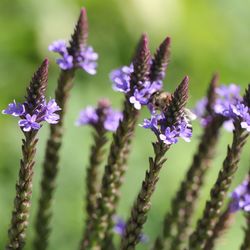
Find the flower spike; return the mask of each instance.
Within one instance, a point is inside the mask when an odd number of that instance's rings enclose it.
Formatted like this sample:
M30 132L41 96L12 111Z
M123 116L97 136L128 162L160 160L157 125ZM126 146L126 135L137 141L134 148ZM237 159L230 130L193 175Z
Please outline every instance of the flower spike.
M167 37L162 43L157 50L153 59L150 71L150 80L152 81L163 80L165 76L165 72L168 64L170 53L170 47L171 41L170 37Z
M233 135L233 140L231 146L228 146L227 154L223 162L222 168L220 171L216 181L210 192L210 197L206 204L202 217L198 221L196 227L189 240L189 248L193 250L198 250L203 249L212 236L213 231L217 221L220 214L223 203L236 171L237 171L240 157L243 147L247 140L249 134L241 126L239 121L235 120L234 124L235 128Z
M130 99L136 90L138 91L143 89L144 81L148 80L149 70L150 53L148 47L148 39L146 35L143 35L138 45L136 54L133 61L133 72L128 75L129 90L125 91L125 98L123 110L123 118L114 134L110 149L109 154L102 181L99 198L97 202L97 207L94 221L93 222L93 226L92 235L90 236L90 240L85 239L81 249L108 249L112 243L113 232L112 231L114 223L112 219L116 212L117 206L119 199L119 193L127 167L127 163L131 142L138 119L139 112L134 105L131 105L131 99ZM116 84L119 80L115 72L114 77Z
M224 121L223 117L219 115L215 115L213 111L210 111L213 106L213 100L216 95L215 90L217 76L213 76L208 89L206 98L210 100L204 107L204 113L211 113L211 119L207 126L205 127L199 144L191 165L186 173L185 178L181 183L176 195L172 200L171 205L171 210L165 216L162 232L157 238L154 245L154 250L170 249L174 248L178 250L182 249L185 241L187 240L193 217L192 215L196 205L200 193L200 189L204 182L204 178L211 164L211 161L215 154L215 148L219 138L220 129Z
M7 109L3 111L4 114L8 114L22 118L19 121L19 125L22 129L23 133L25 137L22 141L22 157L20 164L19 178L16 185L16 196L14 202L14 208L12 213L11 224L8 233L8 242L6 249L10 250L15 249L23 249L25 244L27 227L28 228L31 203L32 188L33 170L35 163L34 159L36 152L36 147L38 140L36 136L38 131L41 126L40 123L46 121L52 124L51 120L47 120L49 116L58 116L53 113L59 109L55 102L56 109L51 110L50 105L46 104L45 95L48 77L48 60L46 59L34 75L27 90L26 100L24 104L16 104L15 102L9 105ZM59 117L53 120L55 123L58 121Z
M88 24L87 13L85 8L82 8L80 14L77 24L76 24L74 32L69 43L70 45L68 49L69 53L69 54L74 55L84 47L87 45L88 33Z
M75 30L71 38L69 48L65 41L60 40L53 43L49 46L49 50L60 54L61 58L57 59L57 63L62 70L74 70L80 68L87 72L88 74L92 75L96 74L96 71L98 55L91 46L87 46L88 28L88 24L86 10L83 8L81 11L80 16L76 25Z
M26 104L27 102L26 108L27 112L28 112L40 106L44 102L45 98L45 92L47 87L48 81L48 69L49 63L48 59L45 59L39 68L35 73L32 79L28 88L27 89Z
M97 108L92 107L88 107L82 111L81 111L79 119L77 121L77 126L91 125L94 129L93 135L94 143L91 148L91 152L89 160L89 165L87 169L86 184L86 208L87 216L83 238L81 242L81 246L85 246L88 242L92 231L93 230L94 212L97 208L97 202L98 194L100 191L99 167L103 161L105 151L104 147L106 146L107 141L107 132L109 131L114 132L117 128L121 119L122 121L122 114L119 112L111 108L111 103L106 99L101 99L98 103Z
M216 102L217 95L216 93L216 89L218 86L219 76L218 74L214 74L210 83L207 94L207 99L206 112L210 115L212 115L214 112L214 106Z
M142 183L141 188L131 210L130 216L126 224L123 237L121 243L121 250L134 250L140 239L140 237L143 226L147 219L147 216L151 206L151 198L155 190L159 177L160 171L166 161L165 155L172 145L178 142L178 137L182 137L185 141L189 142L192 135L192 131L191 126L186 118L186 114L184 110L188 97L188 78L186 77L176 89L170 101L166 102L161 114L152 113L151 118L152 119L144 120L142 127L151 129L153 133L157 136L157 140L154 144L153 142L154 156L149 158L149 168L146 173L144 181Z
M131 90L134 86L138 86L138 83L141 82L148 80L149 74L149 70L151 57L149 49L149 43L148 38L146 34L143 34L139 43L136 54L133 61L133 71L131 74L131 81L130 79Z
M61 110L59 111L60 121L54 126L50 126L50 135L47 144L43 168L43 174L41 182L41 192L38 209L35 221L35 233L34 248L37 250L46 250L48 246L48 239L51 231L50 227L50 223L52 215L52 204L54 191L56 186L55 184L58 171L60 158L59 154L62 143L65 112L66 114L66 108L73 82L76 70L79 68L90 74L95 74L97 65L96 61L99 56L93 51L92 47L86 45L88 33L88 26L86 10L82 9L78 20L76 26L74 34L73 34L68 48L66 41L57 41L49 46L49 50L60 54L61 58L57 59L57 62L61 70L58 80L58 83L55 92L55 102L60 106ZM50 111L47 110L48 120L52 121L56 120L56 116L52 115L51 111L55 108L53 103L50 103Z
M27 90L27 95L25 98L26 100L23 104L14 102L10 103L6 109L1 112L4 114L8 114L20 118L18 123L24 132L34 131L35 130L39 130L41 126L41 123L45 121L51 124L55 124L59 122L59 115L55 113L61 109L57 104L54 99L53 99L46 103L45 94L47 86L48 80L48 61L46 58L34 75Z
M185 76L181 83L179 85L176 89L172 95L171 101L166 111L167 114L165 115L171 117L170 123L174 124L174 125L178 123L181 116L182 117L183 117L185 113L185 109L184 109L188 99L188 94L189 80L188 76Z

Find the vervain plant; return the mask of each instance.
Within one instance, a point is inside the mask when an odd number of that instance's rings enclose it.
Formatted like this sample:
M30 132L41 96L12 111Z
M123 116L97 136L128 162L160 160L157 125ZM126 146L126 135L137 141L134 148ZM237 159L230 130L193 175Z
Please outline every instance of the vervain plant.
M101 98L96 107L90 106L81 111L76 126L92 126L92 144L88 161L84 196L85 216L79 250L133 250L142 242L145 249L192 250L213 250L225 231L233 224L231 219L236 211L243 211L245 217L244 238L240 250L250 250L250 184L249 169L245 170L247 177L232 193L228 199L228 193L235 174L239 167L242 151L250 133L250 84L242 97L239 87L234 84L219 86L218 75L214 75L208 88L206 97L199 101L193 112L186 108L189 88L189 77L185 77L172 93L164 91L163 83L170 56L170 38L168 37L163 41L152 56L149 49L149 40L146 34L143 34L135 51L132 62L128 65L112 71L110 75L114 90L124 94L122 112L112 109L111 104L107 99ZM48 59L44 61L31 80L24 103L11 103L1 113L21 118L18 123L24 136L22 143L22 153L13 211L9 228L6 249L24 249L31 205L32 179L35 163L36 146L38 141L38 132L45 120L50 124L50 133L45 153L38 210L35 219L35 236L32 247L37 250L44 250L48 248L51 225L53 196L56 185L56 179L59 168L60 150L63 140L63 126L67 103L75 74L79 68L92 75L96 73L98 54L94 52L93 48L87 45L88 29L86 10L82 9L74 31L68 45L60 39L49 46L49 50L60 54L61 58L56 60L61 70L55 92L55 99L51 99L47 102L45 96L48 80ZM170 149L182 139L189 143L194 132L191 123L194 118L199 119L203 128L202 135L191 164L175 196L172 200L170 209L162 220L162 226L156 239L152 239L143 233L143 228L148 219L149 210L155 206L151 203L162 169L166 163L166 155L171 153ZM153 156L149 158L149 166L137 195L128 214L127 221L117 215L120 198L120 193L127 167L132 144L135 139L135 128L140 123L140 127L151 130L157 138L153 143ZM222 127L233 132L231 145L227 149L226 155L216 181L211 190L201 217L197 222L196 227L192 226L200 192L203 188L204 180L208 171L212 166ZM144 107L151 117L140 122L140 112ZM120 235L121 240L118 244L113 238L115 233ZM108 149L108 132L113 133ZM146 245L151 240L152 245ZM145 143L149 143L145 138Z

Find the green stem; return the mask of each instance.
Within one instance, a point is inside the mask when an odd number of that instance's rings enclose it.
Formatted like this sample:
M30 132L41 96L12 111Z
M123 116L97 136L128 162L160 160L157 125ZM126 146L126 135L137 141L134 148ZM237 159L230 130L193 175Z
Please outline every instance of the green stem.
M183 180L175 198L172 200L170 213L165 216L162 233L156 240L153 248L154 250L173 249L177 250L182 248L183 244L187 240L189 233L194 211L200 192L201 187L203 184L205 176L211 164L211 160L213 159L216 145L218 141L219 132L224 120L221 116L216 116L207 126L204 130L199 146L184 180Z
M147 219L147 215L149 210L150 210L151 204L150 200L152 195L155 190L157 182L158 182L159 176L160 171L163 165L166 160L164 157L165 154L170 147L162 142L158 142L153 144L154 152L155 154L154 159L149 157L149 169L147 172L140 191L137 197L131 210L131 214L126 226L124 235L122 239L121 246L121 250L133 250L136 246L140 240L140 237L142 233L142 229Z
M216 242L221 235L227 230L231 223L234 214L230 212L230 204L229 204L223 213L222 213L217 222L212 233L212 235L206 243L204 250L210 250L214 249Z
M56 184L56 179L58 171L59 155L60 148L62 143L64 118L65 114L67 101L69 97L69 94L73 84L75 70L73 68L72 70L62 71L59 77L58 82L57 88L55 92L55 99L57 103L61 109L59 113L60 117L60 120L58 124L54 124L50 126L50 135L47 144L44 163L43 166L43 171L41 183L41 192L39 202L38 210L35 221L35 232L34 249L39 250L45 250L48 245L48 239L50 232L50 223L52 215L52 206L53 196Z
M107 165L105 167L100 194L99 198L97 202L97 208L94 219L93 224L93 230L89 244L86 249L96 250L101 249L106 249L104 245L108 243L112 242L113 216L115 215L119 198L120 188L123 182L123 178L127 168L127 161L130 150L130 146L132 137L133 137L138 118L138 111L130 104L127 97L124 103L123 120L119 124L117 131L113 135L113 140L110 148Z
M16 196L14 202L14 209L12 213L11 225L8 231L9 241L6 247L6 250L14 250L12 249L20 250L24 248L26 236L26 233L28 225L28 221L30 213L31 201L32 190L33 168L35 163L34 159L36 151L36 145L38 141L36 137L37 132L30 132L24 133L25 137L22 141L23 142L22 147L22 153L23 157L21 161L20 160L20 165L19 178L16 185Z
M248 135L245 130L240 127L240 124L235 122L235 129L233 135L233 141L231 147L228 147L227 155L223 163L223 166L213 187L210 193L210 198L207 202L203 214L202 218L198 222L196 228L190 238L189 245L189 249L196 250L202 250L211 236L215 226L218 220L223 203L226 197L235 173L237 170L241 152L244 145L247 139Z
M91 148L91 152L89 161L89 165L87 169L86 184L86 195L85 199L87 203L86 206L87 217L85 225L85 230L83 235L83 239L81 243L81 249L85 249L85 248L89 243L89 238L91 234L93 227L94 212L97 208L97 197L100 190L99 175L99 167L103 160L105 151L104 148L106 144L107 140L106 135L106 129L95 130L95 133L93 134L94 142Z

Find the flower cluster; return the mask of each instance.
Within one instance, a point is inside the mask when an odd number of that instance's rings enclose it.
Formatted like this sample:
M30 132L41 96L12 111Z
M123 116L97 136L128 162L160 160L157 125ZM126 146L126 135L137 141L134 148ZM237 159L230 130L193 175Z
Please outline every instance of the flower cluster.
M250 132L250 108L244 104L245 103L239 101L239 102L235 104L231 104L228 109L224 111L224 115L230 119L235 120L239 119L242 128L248 130L246 131Z
M90 125L96 128L103 127L105 130L110 131L116 131L117 128L119 124L119 122L122 118L122 113L116 110L114 110L110 107L110 103L106 100L104 99L100 101L99 100L98 106L97 108L90 106L87 107L81 111L78 120L76 121L76 125L81 126L86 125Z
M115 215L113 219L115 224L115 225L113 229L113 231L117 234L121 236L123 236L125 231L126 226L126 222L120 217L116 216ZM146 244L149 240L148 236L142 233L140 236L140 242L145 244L145 242Z
M93 48L89 46L81 46L80 52L79 50L76 54L77 55L71 55L68 50L66 42L62 40L59 40L54 42L49 46L49 50L60 54L61 58L57 59L57 63L62 70L68 70L77 67L77 68L81 68L87 72L88 73L92 75L96 74L96 71L98 55L96 52L94 52Z
M192 136L192 127L188 120L185 116L182 118L180 120L176 125L168 126L170 118L165 115L166 114L162 112L161 114L152 114L150 119L144 119L143 125L139 125L143 127L143 128L150 129L154 132L156 136L166 144L168 145L175 144L178 142L179 137L183 139L187 142L190 142L190 140Z
M239 210L243 210L247 212L250 212L250 184L248 179L247 179L245 180L244 180L242 184L241 184L232 192L231 196L232 200L230 206L230 210L231 212L235 212Z
M30 111L30 106L27 102L23 103L24 104L14 102L9 104L7 108L1 112L4 114L8 114L16 117L20 117L21 118L18 123L20 127L21 127L23 131L28 132L32 130L38 130L41 126L41 122L45 121L51 124L55 124L58 123L59 118L60 118L58 114L54 113L62 109L58 106L54 99L51 99L47 104L46 101L45 101L33 110L28 112L29 109Z
M240 87L234 84L230 84L228 87L223 85L217 88L216 89L217 98L213 109L215 114L224 116L228 120L224 124L224 126L227 130L232 131L234 127L232 121L239 120L241 124L241 127L245 129L250 132L250 110L248 106L244 103L243 99L240 95ZM195 114L201 119L201 124L205 126L209 123L211 119L211 115L206 115L206 110L207 100L208 99L204 98L198 102L196 107L194 110Z
M162 85L162 80L157 80L152 82L148 80L143 82L138 82L138 84L131 89L130 83L131 77L130 77L134 70L132 65L128 66L124 66L111 72L110 77L110 78L113 83L113 89L117 91L125 93L129 95L129 100L132 105L136 108L134 109L140 110L142 105L148 105L151 97L154 93L162 89L163 83Z
M221 115L229 119L225 121L224 126L227 130L232 131L234 127L233 123L231 118L235 118L234 112L231 110L233 109L235 110L239 108L239 103L243 102L242 101L242 97L240 95L240 87L234 84L231 84L227 86L222 84L219 88L218 86L215 91L216 91L217 97L213 107L214 114ZM202 125L204 126L208 125L211 120L212 119L211 114L207 114L206 109L206 108L208 101L206 97L198 101L198 102L194 110L194 112L200 119Z

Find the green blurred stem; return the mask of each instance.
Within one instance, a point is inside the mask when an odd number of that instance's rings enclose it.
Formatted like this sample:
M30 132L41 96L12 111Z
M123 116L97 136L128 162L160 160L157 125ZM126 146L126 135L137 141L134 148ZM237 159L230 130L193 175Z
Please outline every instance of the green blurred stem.
M123 178L127 167L127 161L130 150L131 140L134 134L135 129L138 119L138 111L132 106L127 97L124 103L123 120L120 122L116 132L113 135L113 140L110 149L107 164L105 167L101 188L100 195L97 201L97 209L93 213L94 218L93 225L93 229L88 246L85 249L97 250L102 249L109 249L107 245L112 243L113 216L116 214L117 205L119 200L119 196L120 188L123 182Z
M149 169L146 173L144 181L142 183L141 189L137 197L131 210L131 214L126 226L124 235L122 239L121 246L121 250L133 250L140 241L140 237L142 233L142 229L147 219L147 215L149 210L150 210L151 204L150 200L152 195L155 190L159 178L159 174L162 167L166 160L167 159L163 157L170 147L161 141L159 142L153 143L154 153L155 154L154 158L150 157L149 160Z
M30 211L31 202L32 188L33 168L35 163L34 159L36 151L36 145L38 141L36 138L37 131L33 131L31 132L24 133L25 137L22 141L23 142L22 147L22 153L23 157L21 161L20 160L20 165L19 178L16 185L16 196L14 202L14 209L12 213L11 225L8 231L8 243L5 250L14 250L12 249L20 250L24 248L26 236L26 231L28 226L28 222Z
M86 207L87 216L85 226L85 230L83 235L83 239L81 243L81 249L85 249L85 248L89 243L89 238L93 229L93 213L97 208L97 196L100 190L99 175L99 165L103 162L105 150L104 150L107 140L106 135L106 131L103 127L102 129L97 129L93 134L94 142L91 148L91 152L89 161L89 165L87 169L86 184L86 194L85 201L87 202Z
M57 103L61 109L59 113L60 117L60 120L58 124L54 124L50 126L50 135L47 143L41 183L41 192L39 202L38 211L35 220L35 232L34 249L39 250L45 250L48 245L48 239L50 231L50 223L52 215L52 206L53 196L56 184L56 179L58 170L59 156L59 151L62 143L64 118L66 110L66 106L70 91L72 87L75 71L74 69L71 70L61 71L58 81L57 88L55 92L55 99Z
M229 227L231 223L233 216L234 218L234 213L231 213L230 210L230 202L229 204L225 210L220 216L213 230L211 237L207 240L204 250L211 250L215 248L216 242L225 232Z
M210 193L210 199L207 201L205 209L204 209L202 218L197 222L196 228L189 240L189 249L196 250L203 250L208 241L212 235L213 231L218 220L223 203L226 197L232 181L234 175L238 168L238 164L243 147L246 142L247 138L249 134L245 130L241 128L239 122L234 122L235 129L233 135L233 141L231 147L228 146L227 155L223 163L223 166L219 173L218 177Z

